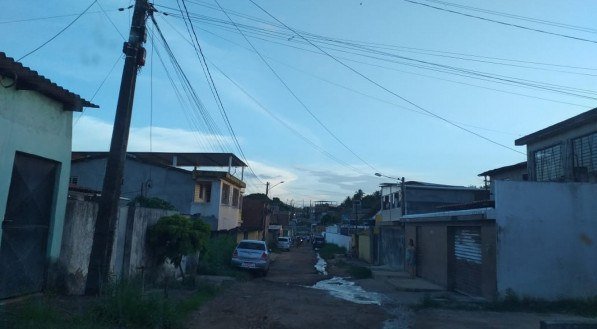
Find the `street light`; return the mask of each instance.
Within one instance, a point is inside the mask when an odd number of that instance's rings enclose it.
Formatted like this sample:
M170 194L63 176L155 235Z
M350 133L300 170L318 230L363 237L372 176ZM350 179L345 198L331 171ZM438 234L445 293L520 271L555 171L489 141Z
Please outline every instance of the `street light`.
M280 183L274 184L274 185L270 187L270 183L268 182L266 182L266 197L268 196L270 188L271 189L272 189L277 186L285 182L283 181L278 182Z

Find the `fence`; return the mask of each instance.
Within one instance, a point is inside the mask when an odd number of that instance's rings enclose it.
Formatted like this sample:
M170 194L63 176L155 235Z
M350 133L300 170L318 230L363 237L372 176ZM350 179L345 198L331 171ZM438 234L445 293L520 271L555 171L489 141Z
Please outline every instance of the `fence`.
M346 248L347 251L350 251L352 247L352 238L353 237L340 234L332 233L327 233L326 231L325 238L326 243L330 243L338 245L342 247Z

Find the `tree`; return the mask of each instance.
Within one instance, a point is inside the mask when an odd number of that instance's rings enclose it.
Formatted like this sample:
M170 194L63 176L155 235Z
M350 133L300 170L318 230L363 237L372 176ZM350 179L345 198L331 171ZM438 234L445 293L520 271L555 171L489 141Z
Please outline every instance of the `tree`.
M190 219L184 216L176 214L174 215L160 218L157 223L150 227L149 232L149 244L160 264L169 259L175 266L179 268L182 276L184 277L184 273L181 264L183 256L204 250L210 235L210 226L199 219Z
M364 195L364 191L363 193L362 189L357 190L353 197L353 200L357 201L358 200L362 200L362 199Z
M341 222L340 221L340 219L330 214L325 214L321 219L321 225L327 225L337 223Z

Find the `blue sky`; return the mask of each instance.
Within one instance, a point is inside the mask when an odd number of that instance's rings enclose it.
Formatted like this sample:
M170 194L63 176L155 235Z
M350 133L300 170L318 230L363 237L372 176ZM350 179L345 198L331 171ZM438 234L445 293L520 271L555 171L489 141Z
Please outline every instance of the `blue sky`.
M262 182L286 181L271 192L285 201L340 200L360 188L371 194L383 180L373 175L375 171L409 180L461 185L482 184L478 172L523 161L526 156L496 145L432 117L417 113L417 109L370 83L295 37L261 40L249 33L250 40L310 111L350 149L374 168L355 157L314 120L259 59L240 34L230 26L223 28L205 20L193 22L226 111L247 159L262 181L249 177L247 193L266 190ZM497 75L593 91L597 76L597 44L523 30L440 11L399 0L274 1L255 0L275 16L295 29L332 38L387 45L376 49L419 60ZM595 107L590 91L587 98L464 77L348 53L326 48L330 53L395 93L476 133L524 153L524 148L514 146L514 139ZM198 57L179 32L188 38L183 20L159 13L155 16L175 55L223 136L214 137L199 120L195 125L188 118L200 115L180 105L156 54L151 60L151 43L147 43L147 63L138 78L129 150L149 151L151 130L152 151L219 152L215 140L220 140L229 151L235 148L206 83ZM89 100L121 54L122 38L95 3L86 15L48 45L24 59L23 63ZM72 20L73 16L13 22L19 20L80 13L91 1L64 1L59 2L23 1L2 4L0 49L16 59L44 42ZM119 61L94 100L101 108L75 115L73 150L108 150L123 62ZM596 3L585 1L449 1L453 3L595 29ZM291 33L265 23L274 21L247 0L220 0L223 7L266 22L230 15L235 22L274 32ZM535 28L596 40L596 33L532 23L425 2L425 3ZM129 5L129 1L98 0L121 34L128 35L131 10L115 10ZM227 21L213 0L187 2L189 12ZM160 11L175 14L176 0L156 0ZM155 38L155 47L166 61L164 48ZM317 146L313 147L288 129L287 125ZM549 63L563 66L531 64L527 62ZM213 65L222 70L234 83L221 74ZM320 150L332 155L337 161L333 161ZM472 57L445 52L484 56ZM518 60L504 61L485 57ZM153 102L149 94L153 84Z

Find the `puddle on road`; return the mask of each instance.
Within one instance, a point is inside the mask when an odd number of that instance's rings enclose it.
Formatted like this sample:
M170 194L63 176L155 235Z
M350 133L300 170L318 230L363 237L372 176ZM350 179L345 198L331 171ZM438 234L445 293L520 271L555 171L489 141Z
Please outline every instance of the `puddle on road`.
M335 297L359 304L370 304L381 305L381 294L366 291L359 286L352 282L339 277L333 277L333 278L317 282L312 288L329 291L330 294Z
M321 274L326 275L328 274L326 270L327 263L324 259L320 257L319 253L317 253L317 262L314 266L317 271Z

